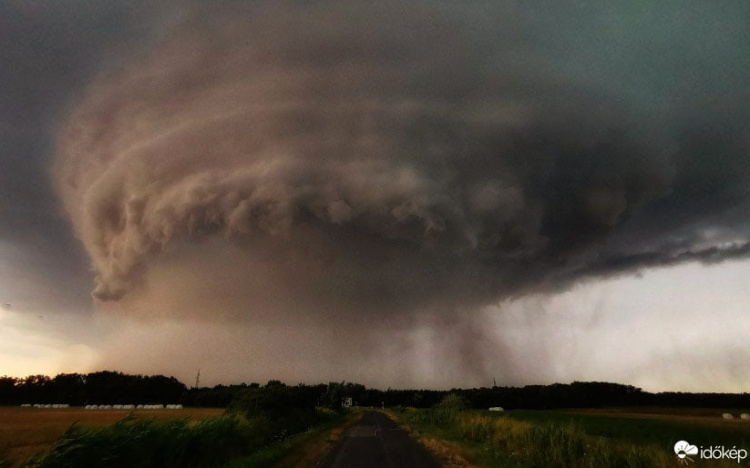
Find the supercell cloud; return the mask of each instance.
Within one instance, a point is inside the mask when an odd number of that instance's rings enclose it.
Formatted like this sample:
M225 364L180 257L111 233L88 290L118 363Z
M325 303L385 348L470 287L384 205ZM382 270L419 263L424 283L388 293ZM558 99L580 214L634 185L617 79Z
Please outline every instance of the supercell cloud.
M496 375L503 384L582 378L687 388L691 371L731 389L747 358L736 338L746 331L742 275L747 262L722 263L750 255L750 87L750 18L745 1L486 1L278 2L264 1L75 2L11 1L0 4L0 158L0 302L14 304L4 317L70 314L55 331L95 349L103 366L138 372L175 373L188 380L198 367L215 369L217 381L275 378L315 381L346 378L376 385L486 385ZM695 357L676 378L669 373L679 356ZM621 351L602 351L616 340ZM681 287L689 299L671 295Z
M94 298L114 302L145 287L150 270L172 252L204 256L206 277L215 269L234 268L237 276L223 295L263 295L269 286L261 277L273 277L276 290L312 307L373 309L382 313L448 304L483 305L512 294L560 287L578 279L691 260L714 261L748 254L746 223L735 216L748 206L747 124L716 110L717 104L735 106L719 93L699 88L696 95L658 86L681 77L655 76L642 92L662 91L661 104L628 95L627 69L629 57L652 63L656 58L625 51L622 57L604 57L585 43L585 29L580 36L534 17L547 9L494 8L495 24L436 3L408 5L399 2L324 4L288 4L192 8L157 40L97 77L59 130L56 177L60 195L97 274ZM211 239L218 238L240 251L228 259L212 261L211 250L229 248ZM554 35L584 50L555 50ZM693 73L703 78L713 72L698 63ZM724 76L723 84L731 87L733 76ZM572 22L573 11L561 15Z

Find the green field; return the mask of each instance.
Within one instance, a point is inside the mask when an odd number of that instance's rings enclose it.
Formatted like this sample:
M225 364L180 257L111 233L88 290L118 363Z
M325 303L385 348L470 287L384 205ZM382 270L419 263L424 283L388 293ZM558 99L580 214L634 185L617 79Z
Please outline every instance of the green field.
M740 420L723 420L720 415L725 411L700 409L675 411L663 408L655 409L615 409L594 411L588 410L544 411L510 411L502 416L532 423L573 423L590 435L622 440L638 445L657 445L672 449L676 441L685 440L700 446L720 445L750 448L750 421Z
M511 466L580 467L669 467L684 466L674 454L674 444L683 439L700 448L715 445L750 449L750 421L721 419L722 410L673 410L661 408L538 411L518 410L493 413L487 411L438 408L419 410L410 408L393 411L401 420L426 437L444 440L454 443L472 466L502 467ZM737 460L702 460L694 455L692 466L737 466ZM750 464L746 458L741 465Z

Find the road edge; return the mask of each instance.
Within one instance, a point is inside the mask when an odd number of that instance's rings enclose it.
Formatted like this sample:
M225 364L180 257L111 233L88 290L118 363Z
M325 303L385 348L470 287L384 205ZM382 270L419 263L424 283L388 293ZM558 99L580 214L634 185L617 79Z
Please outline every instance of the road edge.
M379 411L385 414L390 418L397 422L402 429L416 442L425 448L433 457L437 461L445 468L481 468L474 464L469 461L470 455L466 449L455 443L434 437L413 427L396 413L388 409L380 409Z

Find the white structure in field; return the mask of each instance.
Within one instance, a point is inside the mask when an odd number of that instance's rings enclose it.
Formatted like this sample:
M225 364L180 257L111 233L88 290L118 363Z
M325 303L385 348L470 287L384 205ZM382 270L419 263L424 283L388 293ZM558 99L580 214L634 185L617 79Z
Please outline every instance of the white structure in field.
M159 404L141 404L135 405L131 404L99 405L94 404L83 407L87 410L160 410L165 409L165 405ZM170 404L166 405L166 409L179 410L183 409L183 404ZM70 405L34 405L34 407L42 408L45 407L64 408L68 408Z
M501 407L491 407L490 406L489 411L496 412L501 412L505 410Z
M143 408L141 409L148 410L155 410L164 409L164 405L160 404L146 404L148 405L143 405Z
M726 420L730 420L734 419L734 416L730 413L723 413L722 416L722 418Z
M33 404L33 408L42 408L46 409L48 408L53 409L57 409L70 408L70 404ZM32 407L32 405L30 404L22 404L21 407Z
M352 405L352 398L350 397L344 397L346 398L342 398L342 407L346 408L350 408Z
M744 420L750 420L750 414L746 413L742 413L740 416L741 419Z

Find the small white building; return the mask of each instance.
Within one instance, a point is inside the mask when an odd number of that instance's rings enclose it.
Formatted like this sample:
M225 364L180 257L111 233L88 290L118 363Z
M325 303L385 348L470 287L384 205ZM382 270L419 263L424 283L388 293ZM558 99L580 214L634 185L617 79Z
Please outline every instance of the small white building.
M722 418L726 420L730 420L734 419L734 416L730 413L723 413L722 416Z
M490 406L489 411L494 412L501 412L505 410L501 407L491 407Z
M352 407L352 403L353 401L351 397L344 397L346 398L342 398L342 404L341 402L342 407L347 408L348 408Z

